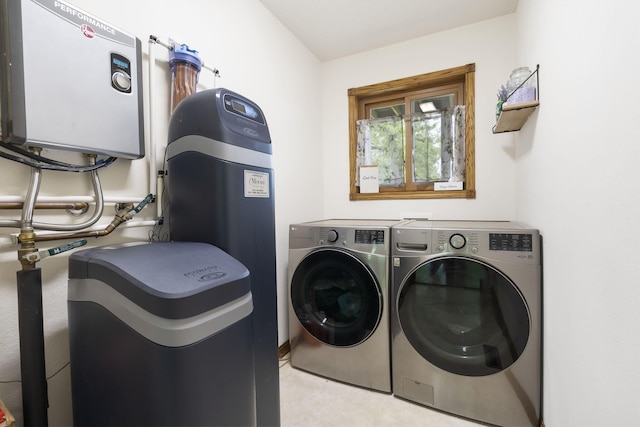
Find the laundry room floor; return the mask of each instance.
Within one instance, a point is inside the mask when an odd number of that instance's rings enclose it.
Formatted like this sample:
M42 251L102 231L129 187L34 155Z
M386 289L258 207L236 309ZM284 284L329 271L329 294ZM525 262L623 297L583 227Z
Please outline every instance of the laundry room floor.
M391 427L395 426L410 427L416 426L425 427L475 427L483 425L453 416L397 398L392 395L369 390L331 380L290 367L288 360L280 360L280 387L281 427L324 427L329 426L342 427Z

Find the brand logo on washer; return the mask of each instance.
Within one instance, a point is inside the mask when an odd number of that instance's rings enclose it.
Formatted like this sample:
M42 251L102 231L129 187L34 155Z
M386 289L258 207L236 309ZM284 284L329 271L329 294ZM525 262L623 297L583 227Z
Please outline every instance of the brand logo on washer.
M208 274L207 274L203 276L202 275L198 281L203 282L205 282L217 280L227 275L226 274L225 272L216 272Z

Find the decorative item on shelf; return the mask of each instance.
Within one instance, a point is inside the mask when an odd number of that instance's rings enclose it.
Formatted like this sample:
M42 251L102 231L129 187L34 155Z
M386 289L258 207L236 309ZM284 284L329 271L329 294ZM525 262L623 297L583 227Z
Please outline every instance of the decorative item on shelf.
M497 94L498 102L497 101L496 112L496 121L497 121L502 111L502 107L503 105L506 101L508 96L508 92L506 87L503 85L501 85L500 89Z
M519 67L513 70L506 87L503 84L498 92L498 102L496 110L496 124L491 131L494 133L500 133L520 130L528 118L539 105L539 66L538 64L533 72L527 67Z
M530 78L533 74L529 68L525 66L526 67L519 67L513 70L507 85L508 96L505 102L508 104L512 104L532 101L536 99L536 88L533 83L534 83Z

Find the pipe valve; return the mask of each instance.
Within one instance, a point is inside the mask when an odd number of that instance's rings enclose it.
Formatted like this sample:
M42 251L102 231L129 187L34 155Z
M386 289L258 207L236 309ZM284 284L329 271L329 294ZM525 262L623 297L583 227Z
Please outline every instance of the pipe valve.
M50 249L33 252L23 255L21 258L31 263L35 263L47 257L55 255L83 246L87 244L87 239L82 239L73 242L55 247Z

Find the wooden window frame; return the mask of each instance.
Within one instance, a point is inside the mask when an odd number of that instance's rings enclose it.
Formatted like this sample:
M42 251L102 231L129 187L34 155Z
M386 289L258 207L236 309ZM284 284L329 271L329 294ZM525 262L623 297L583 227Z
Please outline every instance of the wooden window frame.
M475 178L475 64L468 64L463 66L356 88L348 89L349 132L350 200L430 199L468 198L476 198ZM375 193L360 193L356 182L357 120L367 118L365 104L385 98L389 99L405 97L407 93L428 89L433 89L462 82L464 90L465 120L465 180L463 190L434 191L433 185L414 189L391 189Z

